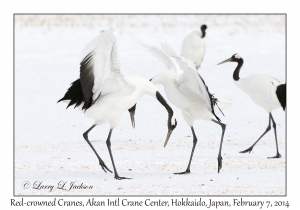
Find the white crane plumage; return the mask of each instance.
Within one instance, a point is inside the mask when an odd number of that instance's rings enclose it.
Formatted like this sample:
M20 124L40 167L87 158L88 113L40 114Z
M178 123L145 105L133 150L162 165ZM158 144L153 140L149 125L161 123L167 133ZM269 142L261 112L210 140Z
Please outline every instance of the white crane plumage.
M258 139L252 146L245 150L240 152L241 153L251 152L253 148L256 144L271 128L271 120L273 125L275 137L276 145L276 156L268 158L280 158L281 156L279 153L278 146L276 128L276 124L273 117L271 113L273 109L282 107L284 111L286 107L286 83L280 80L267 75L260 74L258 75L252 75L244 78L240 78L239 75L240 70L243 64L243 60L241 56L235 53L231 58L219 63L218 65L228 62L237 62L238 64L233 74L233 79L236 86L249 95L252 100L258 105L265 109L269 113L268 126L266 130Z
M173 174L186 174L190 173L190 167L195 147L197 142L197 138L194 131L193 124L194 120L200 119L212 121L218 124L222 127L222 133L218 156L218 173L222 167L222 155L221 157L222 144L226 125L222 123L215 113L217 105L221 109L225 109L233 103L231 99L218 100L209 92L208 88L197 71L193 62L181 56L179 56L166 44L162 43L163 50L153 46L150 46L136 39L136 38L129 34L135 41L147 49L150 53L161 61L171 71L164 72L155 76L150 80L154 84L159 84L163 85L166 95L170 102L180 109L186 122L191 128L193 136L193 145L188 165L186 171ZM166 147L167 142L166 140L165 145Z
M206 32L207 26L203 24L200 28L201 32L199 31L194 31L187 35L183 41L181 48L181 56L182 56L193 61L197 69L199 69L203 60L205 54L206 48L205 44L206 42Z
M114 170L114 178L119 180L128 178L120 177L117 172L112 155L110 138L113 130L119 122L124 111L129 110L133 128L135 125L134 116L137 100L144 94L148 94L157 99L168 111L168 132L166 142L170 137L171 133L175 129L177 122L173 111L151 82L143 78L127 76L121 69L119 56L117 46L117 41L113 33L113 29L101 31L99 36L90 41L82 51L81 55L80 72L80 79L73 82L63 98L57 102L64 101L69 102L67 108L72 105L84 111L85 115L95 120L95 123L82 135L96 155L103 170L107 170L112 173L98 154L88 139L88 133L96 126L106 123L110 123L110 131L106 142Z

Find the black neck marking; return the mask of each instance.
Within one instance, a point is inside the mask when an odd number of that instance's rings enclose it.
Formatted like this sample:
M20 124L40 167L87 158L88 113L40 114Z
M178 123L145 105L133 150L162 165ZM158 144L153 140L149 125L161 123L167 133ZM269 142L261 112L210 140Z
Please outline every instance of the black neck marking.
M206 34L206 27L207 29L206 25L202 25L201 28L202 35L201 38L204 38Z
M205 30L202 30L201 28L202 34L201 38L204 38L206 34Z
M238 64L233 74L233 78L236 82L237 81L240 79L239 74L241 68L243 64L243 59L241 58L237 61L238 63Z
M173 115L173 111L171 107L170 107L166 101L158 91L156 91L156 97L159 102L165 107L168 112L168 126L170 129L171 125L171 118Z
M170 114L173 115L173 111L172 109L168 104L161 94L157 91L156 92L156 97L159 102L166 108L169 114L170 116Z

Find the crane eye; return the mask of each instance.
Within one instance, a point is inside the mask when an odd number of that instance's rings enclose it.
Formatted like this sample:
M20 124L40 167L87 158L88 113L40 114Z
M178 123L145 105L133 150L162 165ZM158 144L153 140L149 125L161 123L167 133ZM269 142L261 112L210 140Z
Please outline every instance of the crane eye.
M174 125L173 122L171 128L172 126L172 130L174 130L175 129L177 125L177 121L175 117L174 121Z

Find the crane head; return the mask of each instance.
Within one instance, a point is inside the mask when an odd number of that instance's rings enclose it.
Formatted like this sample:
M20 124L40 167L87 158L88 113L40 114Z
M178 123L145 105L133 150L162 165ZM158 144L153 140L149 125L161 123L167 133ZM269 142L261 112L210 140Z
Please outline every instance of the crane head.
M168 125L168 131L166 139L164 145L165 148L171 135L173 131L176 127L177 126L177 122L174 111L172 117L169 116Z
M206 31L207 27L204 23L203 25L201 25L200 29L202 33L201 39L202 38L204 38L206 34Z
M242 58L239 54L235 53L237 54L231 55L233 56L228 59L221 62L216 65L218 65L228 62L238 62L243 59Z
M204 25L201 25L200 29L202 30L200 31L205 31L207 29L207 25L203 24Z

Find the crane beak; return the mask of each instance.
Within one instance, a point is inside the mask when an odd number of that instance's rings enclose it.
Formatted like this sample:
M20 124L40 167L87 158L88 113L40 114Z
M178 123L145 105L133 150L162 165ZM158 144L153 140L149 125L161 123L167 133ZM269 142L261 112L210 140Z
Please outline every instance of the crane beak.
M228 62L231 62L233 60L230 58L228 59L223 61L217 64L218 65Z
M169 129L167 135L164 145L165 148L171 135L173 131L172 129Z

